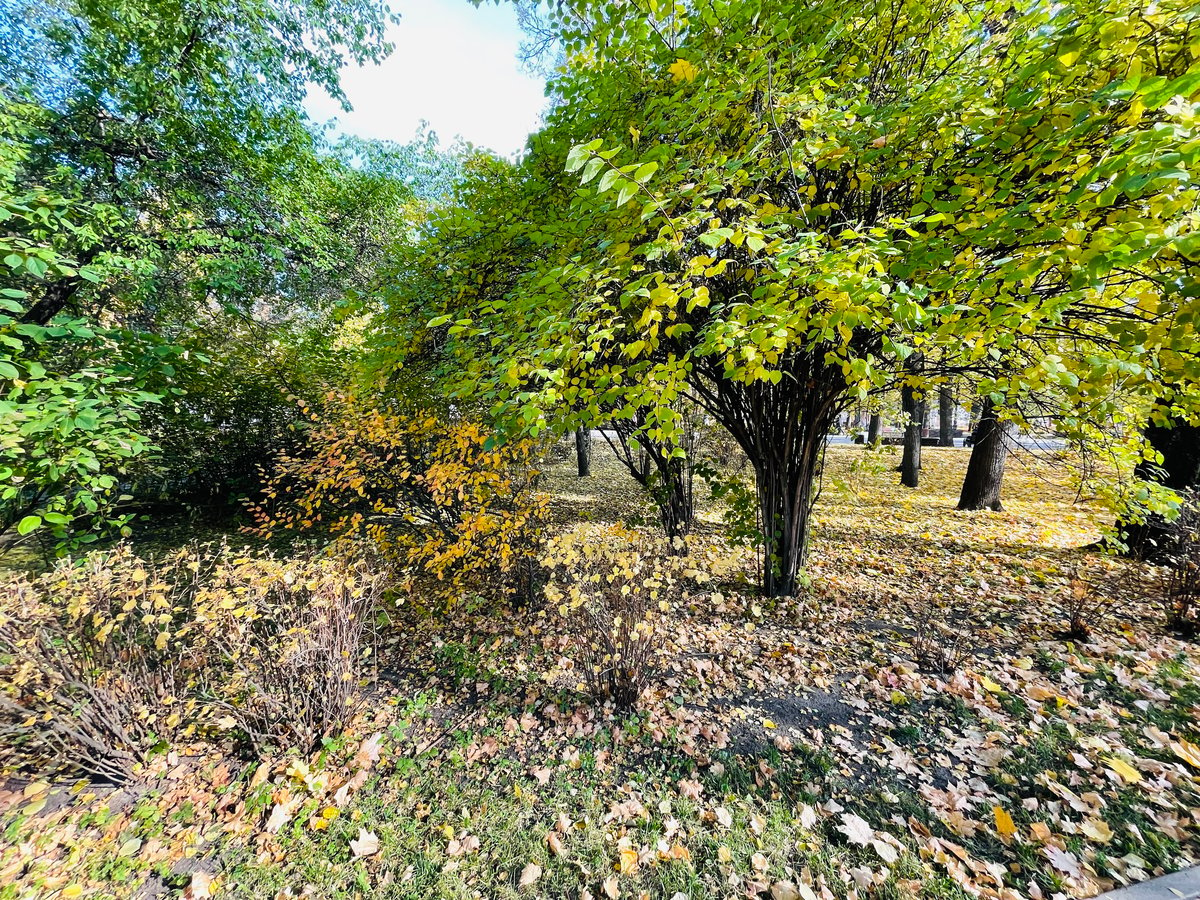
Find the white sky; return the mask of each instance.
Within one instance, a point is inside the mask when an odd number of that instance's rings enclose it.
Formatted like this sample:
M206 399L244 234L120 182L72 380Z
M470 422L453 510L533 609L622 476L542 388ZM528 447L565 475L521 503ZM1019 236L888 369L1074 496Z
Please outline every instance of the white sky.
M445 146L456 136L508 156L522 148L528 134L539 126L541 114L546 105L543 80L522 72L516 56L521 36L511 4L487 2L477 9L467 0L392 0L392 8L401 14L401 21L390 29L389 38L396 48L380 66L348 67L342 73L342 86L355 110L347 115L320 89L311 90L305 107L318 124L336 118L339 131L367 138L406 141L412 138L422 119L428 121Z

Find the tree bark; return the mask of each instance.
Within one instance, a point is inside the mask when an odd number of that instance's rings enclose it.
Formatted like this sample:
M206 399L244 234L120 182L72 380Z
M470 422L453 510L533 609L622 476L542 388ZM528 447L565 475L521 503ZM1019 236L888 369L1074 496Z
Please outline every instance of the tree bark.
M874 445L878 443L881 438L882 426L882 418L880 414L873 414L870 418L867 440L868 444Z
M30 307L21 317L21 323L45 326L57 315L67 308L86 280L81 276L76 274L50 282L41 298ZM83 250L75 264L80 268L91 264L99 254L99 246L94 246Z
M686 544L677 545L676 538L684 539L690 533L694 520L693 466L692 461L695 445L695 434L692 426L685 426L681 447L687 455L682 458L673 455L674 447L664 445L648 437L643 431L644 419L640 414L635 420L614 421L601 433L618 460L645 490L657 508L664 531L674 553L686 555ZM616 440L609 436L610 431L616 434Z
M1176 419L1169 426L1148 422L1143 432L1147 441L1163 457L1162 464L1143 461L1135 468L1135 475L1141 479L1157 482L1176 491L1183 492L1200 488L1200 427ZM1153 562L1161 562L1170 549L1170 542L1173 529L1161 516L1148 516L1145 522L1118 523L1117 530L1129 556Z
M586 428L577 428L575 432L578 478L590 477L591 449L590 430Z
M953 394L948 385L941 385L939 389L939 447L954 447L954 399Z
M778 384L762 381L746 383L725 377L723 363L709 358L693 367L692 386L699 402L723 425L742 448L755 472L762 540L760 550L763 594L769 597L795 596L808 551L812 510L816 498L815 481L821 466L828 433L847 402L847 386L841 367L826 363L827 348L817 347L790 355L781 365L783 377Z
M911 488L917 488L919 481L919 473L921 466L921 441L926 411L925 404L919 396L919 391L907 382L902 389L902 405L906 420L901 471L901 485ZM905 363L905 369L912 374L919 373L921 366L920 355L913 353Z
M1002 510L1001 495L1002 481L1011 438L1012 424L1001 421L990 398L984 398L978 423L973 434L973 445L957 508L961 510Z

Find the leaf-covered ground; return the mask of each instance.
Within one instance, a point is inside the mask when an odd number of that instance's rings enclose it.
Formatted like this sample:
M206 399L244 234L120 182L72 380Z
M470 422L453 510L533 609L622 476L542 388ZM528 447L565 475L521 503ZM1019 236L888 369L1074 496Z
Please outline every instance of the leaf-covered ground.
M0 897L377 897L762 898L1083 896L1194 863L1200 855L1200 652L1162 629L1161 614L1121 568L1082 548L1099 538L1099 520L1069 489L1061 461L1021 455L1009 471L1004 514L954 511L966 452L928 449L919 490L897 487L895 452L834 447L825 476L807 594L787 603L764 603L744 586L752 556L716 542L717 509L707 509L691 559L711 579L659 623L661 665L639 716L619 720L594 710L579 691L561 619L537 610L499 616L465 602L452 616L385 629L371 695L355 728L312 758L243 759L172 751L145 787L120 789L11 778L1 793ZM597 448L594 478L580 481L565 462L548 475L559 519L651 520L632 486ZM1087 613L1095 627L1089 640L1065 640L1064 600L1101 594L1113 600Z

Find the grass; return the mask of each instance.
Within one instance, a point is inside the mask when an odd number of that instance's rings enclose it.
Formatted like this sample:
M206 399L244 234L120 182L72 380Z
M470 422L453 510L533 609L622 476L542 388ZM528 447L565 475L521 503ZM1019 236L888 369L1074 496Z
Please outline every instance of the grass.
M679 898L787 895L791 883L819 897L960 898L1003 889L1015 898L1036 890L1084 896L1200 859L1199 774L1172 746L1199 740L1200 666L1196 647L1165 632L1155 605L1125 596L1087 643L1062 642L1061 598L1081 567L1101 581L1112 564L1083 550L1099 537L1099 512L1076 496L1057 457L1020 456L1009 473L1004 513L966 514L953 509L967 454L960 450L927 449L921 487L909 492L896 485L896 452L831 448L818 511L808 595L791 602L763 603L746 586L753 555L719 542L721 508L703 503L692 559L713 576L657 625L662 654L638 714L625 719L592 707L572 676L570 636L551 610L492 611L471 602L442 618L401 618L379 650L382 678L372 683L356 726L306 761L286 752L261 763L199 748L204 756L163 760L151 790L127 799L85 784L67 803L38 807L17 782L1 799L6 849L0 851L0 898L129 895L127 885L144 880L178 896L199 871L215 873L219 897L564 897ZM652 511L598 445L591 479L576 479L569 459L546 473L558 528L579 520L653 522ZM957 673L923 673L912 658L916 626L929 619L968 625L969 653ZM362 740L382 733L383 749L365 782L337 801ZM378 850L358 858L351 848L364 832L378 839ZM314 789L295 774L297 761L324 777ZM278 832L266 827L275 809L292 804ZM852 815L867 823L870 840L854 828ZM1014 833L1006 833L996 808L1011 817Z

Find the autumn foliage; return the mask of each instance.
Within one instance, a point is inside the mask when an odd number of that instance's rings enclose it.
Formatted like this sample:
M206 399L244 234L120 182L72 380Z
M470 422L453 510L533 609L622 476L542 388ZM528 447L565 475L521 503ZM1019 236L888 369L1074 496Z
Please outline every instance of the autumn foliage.
M307 749L344 726L352 713L364 657L363 641L382 580L376 568L363 560L301 555L287 559L208 548L183 548L156 562L139 558L124 544L110 553L94 552L78 564L65 562L43 576L5 581L0 590L0 735L27 763L39 760L76 768L111 781L134 779L157 751L202 738Z
M466 590L506 595L528 588L529 565L543 526L546 500L537 490L536 445L528 440L497 444L491 431L474 421L444 419L426 411L404 412L361 404L348 396L331 392L321 410L304 408L311 424L303 452L281 455L268 477L263 502L251 507L257 533L268 536L283 530L321 529L338 537L367 537L395 566L402 585L423 587L423 599L451 603Z
M659 647L655 637L655 621L670 614L682 591L686 562L638 533L621 526L584 526L560 534L549 542L541 562L552 574L545 590L546 599L567 621L578 671L591 696L600 705L611 703L618 711L632 711L648 682Z

